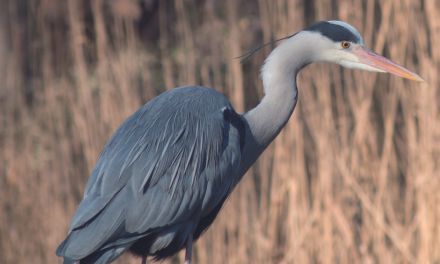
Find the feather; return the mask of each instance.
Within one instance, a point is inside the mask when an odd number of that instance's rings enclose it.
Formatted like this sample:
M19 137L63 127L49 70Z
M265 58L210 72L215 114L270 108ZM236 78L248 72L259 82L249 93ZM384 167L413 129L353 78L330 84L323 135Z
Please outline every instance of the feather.
M87 258L108 261L127 249L137 254L152 254L158 258L165 257L181 249L189 230L196 230L199 221L222 203L231 191L241 160L240 143L244 135L236 123L241 120L225 97L214 90L202 87L191 86L173 89L157 97L142 107L125 121L112 137L102 152L87 185L85 198L79 207L72 221L70 236L60 246L57 254L68 259L82 259ZM203 225L206 229L211 224L204 220ZM226 119L223 109L227 109L228 115ZM130 244L130 248L121 249Z

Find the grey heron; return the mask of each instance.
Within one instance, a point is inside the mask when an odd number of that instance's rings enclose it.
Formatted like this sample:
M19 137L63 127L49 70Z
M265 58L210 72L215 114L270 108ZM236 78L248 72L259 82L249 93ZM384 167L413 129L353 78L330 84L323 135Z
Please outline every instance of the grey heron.
M167 258L186 248L185 263L191 263L192 245L213 222L228 197L246 172L284 127L294 110L298 99L296 76L303 67L316 62L332 62L348 68L379 72L386 72L413 80L425 82L420 76L366 48L363 38L355 28L339 20L318 23L290 36L270 53L261 70L265 96L257 107L242 115L237 114L227 98L215 90L198 86L179 87L161 94L143 106L128 118L116 131L103 150L96 164L85 189L84 198L73 217L68 236L58 247L56 254L64 259L64 263L110 263L127 251L141 257L143 264L149 255L158 261Z

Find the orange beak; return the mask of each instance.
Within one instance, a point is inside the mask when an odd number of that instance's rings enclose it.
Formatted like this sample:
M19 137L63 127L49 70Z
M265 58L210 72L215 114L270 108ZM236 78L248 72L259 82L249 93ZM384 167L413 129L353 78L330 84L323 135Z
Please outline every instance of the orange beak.
M393 74L401 77L420 82L426 83L428 82L415 73L384 57L366 48L362 47L356 47L351 50L347 51L357 56L359 60L359 62L370 66L379 70Z

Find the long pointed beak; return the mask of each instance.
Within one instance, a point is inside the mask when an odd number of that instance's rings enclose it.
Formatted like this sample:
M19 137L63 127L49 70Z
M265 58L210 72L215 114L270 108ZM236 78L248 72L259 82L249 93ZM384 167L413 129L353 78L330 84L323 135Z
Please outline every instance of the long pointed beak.
M405 78L416 81L421 82L427 83L428 82L415 73L386 58L364 47L356 47L351 50L347 51L357 56L359 60L359 62L367 65L382 71L386 72Z

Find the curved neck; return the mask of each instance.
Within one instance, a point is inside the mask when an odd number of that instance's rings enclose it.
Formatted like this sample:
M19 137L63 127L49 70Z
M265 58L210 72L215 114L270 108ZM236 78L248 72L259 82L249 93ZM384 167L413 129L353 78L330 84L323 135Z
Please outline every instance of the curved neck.
M243 116L248 125L246 133L246 142L242 159L245 164L252 164L274 139L278 135L289 119L292 114L298 99L298 92L296 82L296 77L299 71L305 66L311 62L310 59L314 56L310 53L310 49L307 41L301 41L301 38L307 37L307 33L300 32L277 47L269 56L266 60L261 72L265 94L265 96L259 105L244 115ZM245 165L243 169L247 169L248 165Z

